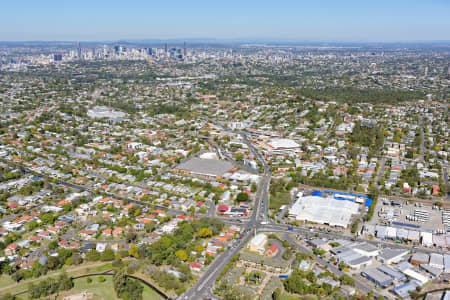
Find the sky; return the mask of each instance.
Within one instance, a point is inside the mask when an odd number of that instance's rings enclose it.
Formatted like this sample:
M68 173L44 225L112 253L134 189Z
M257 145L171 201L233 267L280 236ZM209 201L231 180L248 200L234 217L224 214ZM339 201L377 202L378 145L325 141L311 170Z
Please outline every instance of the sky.
M89 0L2 0L0 7L0 41L107 41L141 39L206 38L226 39L268 39L306 41L371 41L380 42L405 41L450 40L450 0L295 0L291 1L277 0L224 0L192 1L164 0L123 0L119 1Z

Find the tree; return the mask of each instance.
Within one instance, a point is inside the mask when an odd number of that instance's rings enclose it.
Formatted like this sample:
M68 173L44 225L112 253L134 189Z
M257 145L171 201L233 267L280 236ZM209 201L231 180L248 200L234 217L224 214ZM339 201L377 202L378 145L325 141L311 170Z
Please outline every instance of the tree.
M236 289L227 289L224 294L224 300L248 300L253 299L247 293L242 291L242 292Z
M156 223L154 222L149 222L151 223L146 223L144 226L145 231L148 233L152 232L156 226Z
M100 260L100 253L93 249L91 250L89 250L86 254L86 260L89 261L96 261Z
M212 232L211 229L207 228L203 228L199 230L198 235L199 237L204 238L210 237L212 236Z
M272 299L275 300L281 300L281 290L280 288L276 288L272 294Z
M186 261L188 257L185 250L178 250L175 254L180 260L185 261Z
M113 277L113 283L114 289L116 293L119 297L126 292L126 276L124 271L122 270L120 270L116 272Z
M39 225L36 221L32 220L34 221L29 222L28 225L28 229L31 231L37 228Z
M236 157L235 155L237 161L241 161L245 158L244 157L243 153L236 153Z
M64 273L59 276L58 280L59 286L59 290L69 290L73 288L74 284L72 279L64 272Z
M353 224L351 230L352 233L356 233L358 230L359 223L359 219L357 219Z
M114 251L110 249L106 249L101 255L101 260L104 261L110 261L114 260L115 256Z
M129 255L135 257L135 258L139 258L139 249L138 245L134 244L131 244L130 247L129 251Z
M348 286L353 286L355 285L355 281L354 278L346 274L343 274L339 279L339 281L342 283L340 284L350 285Z
M41 221L45 224L53 224L55 219L55 216L51 213L45 213L40 216Z
M79 253L78 252L74 252L76 253L73 253L71 257L72 261L72 262L74 265L78 265L82 263L82 259Z
M241 192L237 195L236 200L239 202L245 202L249 200L249 195L247 193Z
M113 281L114 289L118 297L127 300L142 300L143 286L136 281L129 278L128 279L124 271L125 270L119 270L114 274Z
M128 278L127 281L127 285L128 299L133 300L140 300L144 298L142 296L143 292L143 286L136 281Z

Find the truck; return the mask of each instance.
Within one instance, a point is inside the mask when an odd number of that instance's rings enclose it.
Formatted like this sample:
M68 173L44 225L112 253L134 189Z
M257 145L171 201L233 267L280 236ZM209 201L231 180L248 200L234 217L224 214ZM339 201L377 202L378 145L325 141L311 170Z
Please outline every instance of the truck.
M288 230L293 231L293 227L288 227Z

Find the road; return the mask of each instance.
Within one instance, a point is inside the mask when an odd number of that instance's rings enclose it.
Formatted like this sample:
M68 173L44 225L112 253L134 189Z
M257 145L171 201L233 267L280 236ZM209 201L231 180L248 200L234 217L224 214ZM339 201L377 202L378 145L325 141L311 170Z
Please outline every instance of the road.
M448 167L446 166L447 167L443 167L443 179L446 186L450 185L449 184L448 177ZM447 201L450 201L450 190L447 194Z
M376 176L375 183L378 188L380 188L379 182L381 177L384 175L385 170L386 158L384 157L382 157L379 166L378 171Z
M421 158L422 162L425 162L425 139L423 123L423 117L420 117L419 123L421 136Z
M177 298L180 299L190 299L194 300L201 299L204 297L212 298L214 297L212 289L216 280L222 271L231 259L242 249L252 236L253 233L260 225L261 220L267 220L267 210L269 199L268 193L271 175L270 170L260 154L249 141L244 133L241 133L244 141L247 145L249 149L253 154L262 164L265 171L259 183L258 189L256 193L254 209L249 221L244 226L243 232L241 235L242 239L241 239L226 250L214 260L207 270L192 288Z

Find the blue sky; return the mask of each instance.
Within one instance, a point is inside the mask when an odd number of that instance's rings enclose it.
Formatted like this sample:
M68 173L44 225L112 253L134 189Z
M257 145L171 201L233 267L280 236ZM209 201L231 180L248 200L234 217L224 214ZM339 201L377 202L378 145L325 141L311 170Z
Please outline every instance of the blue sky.
M2 0L0 7L0 41L58 40L85 41L154 38L160 39L181 38L216 38L220 39L249 38L269 38L317 41L399 41L450 40L450 0L302 0L290 1L216 0L202 1L152 0L142 1L124 0L120 1L86 0Z

